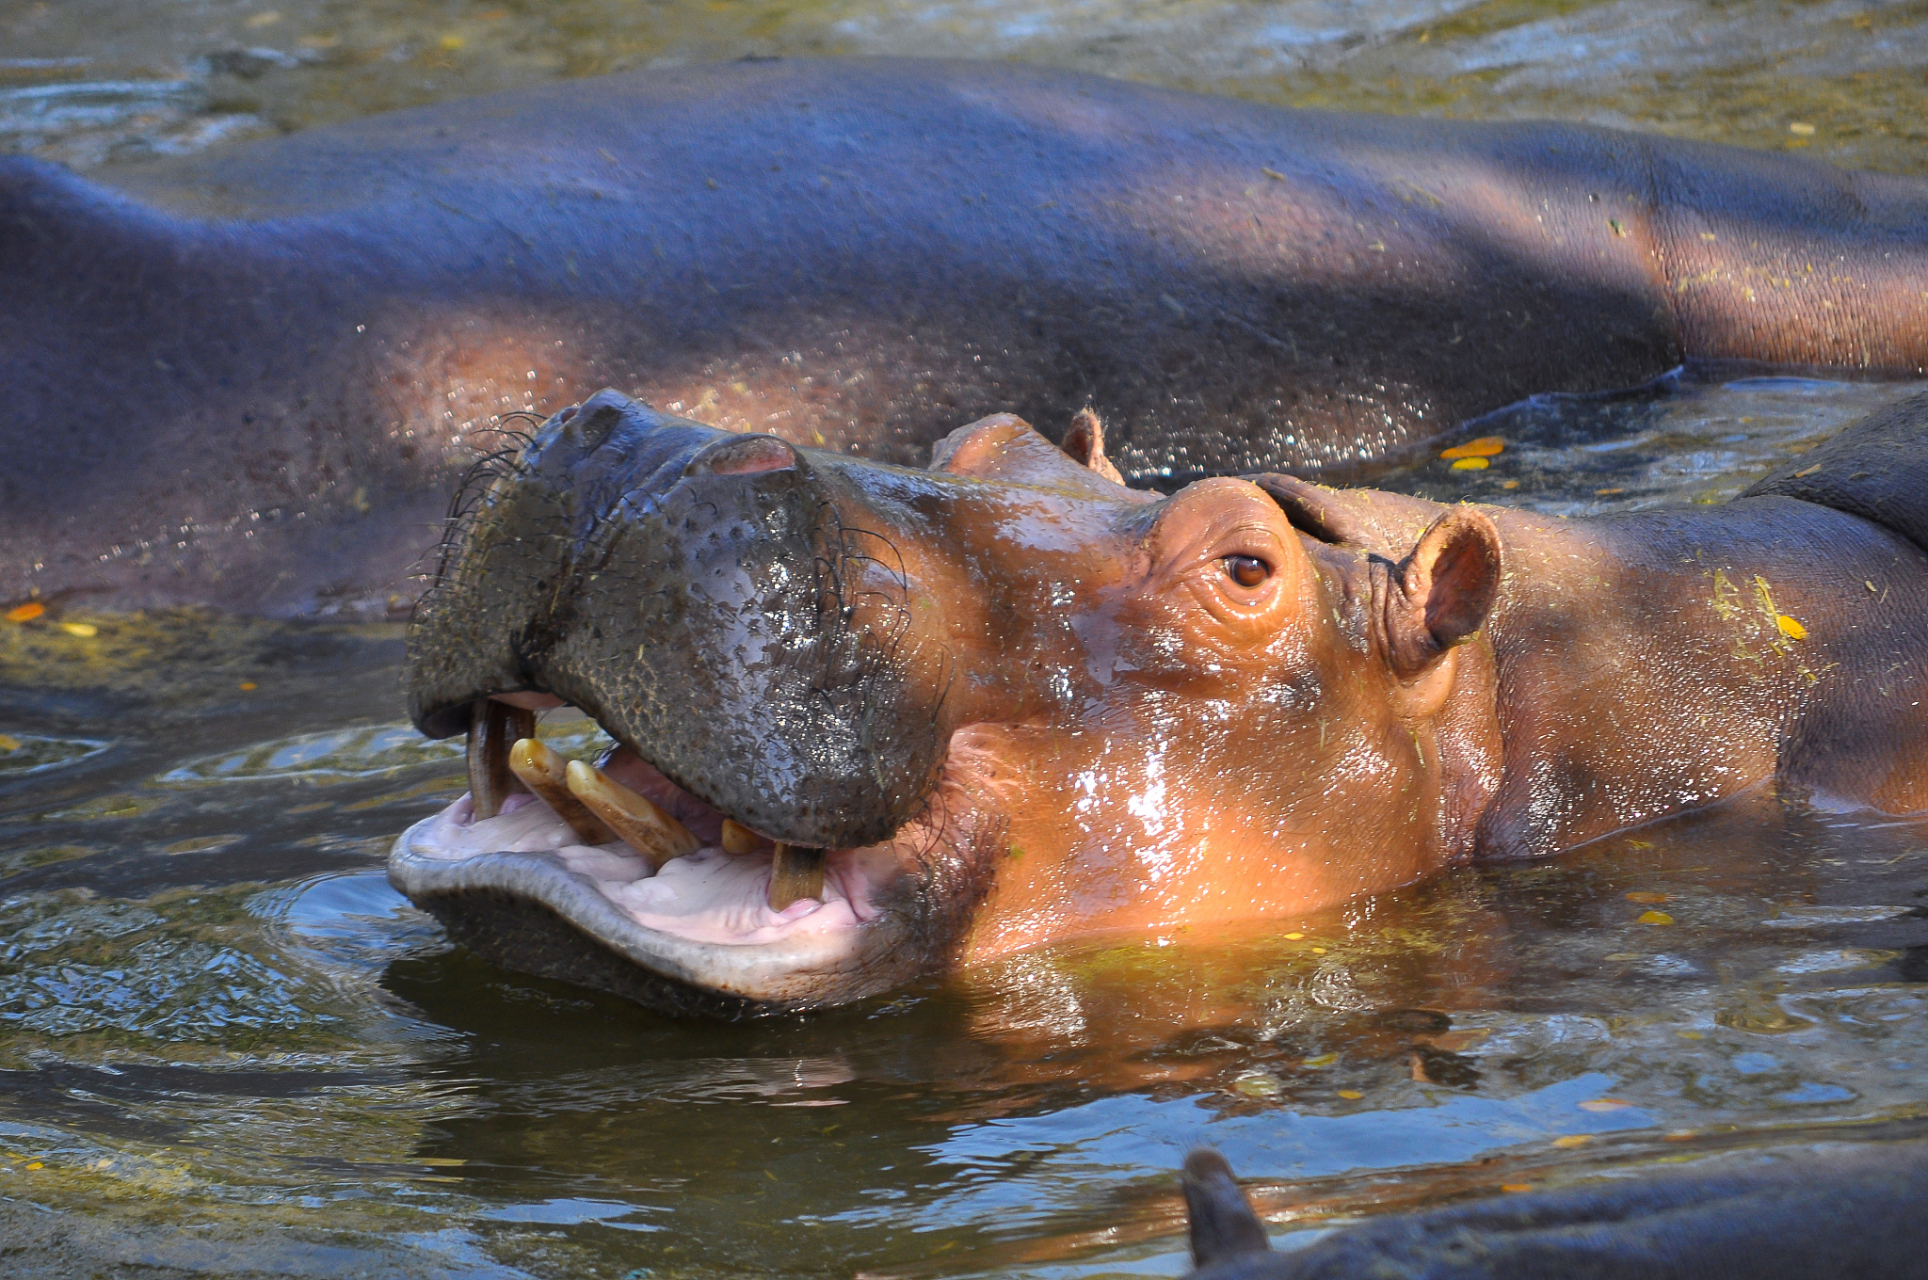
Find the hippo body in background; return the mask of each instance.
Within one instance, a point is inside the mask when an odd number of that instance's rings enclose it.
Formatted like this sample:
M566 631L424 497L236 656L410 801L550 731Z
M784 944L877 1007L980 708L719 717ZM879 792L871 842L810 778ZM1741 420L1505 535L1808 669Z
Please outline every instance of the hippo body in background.
M1262 1225L1220 1156L1210 1150L1193 1152L1182 1175L1196 1268L1187 1280L1361 1280L1391 1277L1431 1280L1808 1280L1918 1280L1928 1267L1928 1140L1917 1139L1832 1150L1794 1149L1774 1152L1776 1162L1720 1172L1678 1171L1557 1191L1522 1194L1368 1222L1291 1252L1272 1252Z
M465 800L403 836L390 859L394 883L496 963L605 987L659 1007L736 1014L821 1006L882 992L919 974L1088 933L1177 929L1299 914L1414 881L1473 858L1545 856L1631 826L1767 786L1789 801L1910 814L1928 803L1928 395L1873 414L1729 503L1570 520L1318 485L1276 474L1201 480L1166 498L1120 485L1088 414L1055 446L1008 414L958 430L919 472L673 420L607 391L548 422L522 454L477 481L411 627L408 681L415 722L434 737L469 731L472 778L496 777L505 709L574 704L621 744L579 794L659 806L687 827L672 844L573 834L561 809ZM807 893L778 892L800 864L817 874Z
M589 80L414 110L86 178L22 157L0 161L0 601L83 589L109 607L192 602L287 615L406 603L406 572L433 541L447 492L510 411L551 412L585 386L612 385L702 421L914 466L952 426L1000 410L1056 425L1087 404L1105 417L1118 463L1140 482L1287 468L1332 476L1530 394L1636 385L1688 359L1732 359L1914 374L1928 362L1928 184L1778 156L1574 126L1458 123L1300 112L1003 64L832 60L741 63Z

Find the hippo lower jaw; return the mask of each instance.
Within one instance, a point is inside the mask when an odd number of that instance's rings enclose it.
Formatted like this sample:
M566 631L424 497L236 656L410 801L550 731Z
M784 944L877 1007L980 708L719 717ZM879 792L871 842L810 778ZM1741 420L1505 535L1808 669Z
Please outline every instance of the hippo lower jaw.
M723 848L721 829L727 817L678 787L624 748L605 767L611 777L645 792L692 831L700 846L659 866L621 840L590 846L542 797L511 795L497 815L477 822L471 794L404 831L390 851L389 878L399 891L440 920L456 940L501 967L602 989L668 1012L750 1017L841 1004L888 991L943 964L968 915L968 905L932 886L978 880L970 835L976 824L953 778L939 783L941 818L917 820L880 845L823 851L821 889L778 910L770 902L776 852L770 844L735 854Z

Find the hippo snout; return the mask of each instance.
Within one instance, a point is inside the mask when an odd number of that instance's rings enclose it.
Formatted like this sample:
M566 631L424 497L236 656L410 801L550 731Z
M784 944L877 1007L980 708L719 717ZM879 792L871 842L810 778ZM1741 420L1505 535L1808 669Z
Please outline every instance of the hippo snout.
M473 948L505 965L604 987L663 1008L725 1013L803 1008L887 990L942 959L961 919L970 876L948 875L935 890L928 873L939 855L975 862L972 820L955 805L931 817L949 735L946 690L908 639L907 579L856 510L862 499L836 472L777 438L723 433L604 392L548 420L518 452L483 465L457 501L437 572L410 625L407 676L414 722L430 737L468 734L471 795L402 836L390 860L391 879ZM595 762L564 760L536 737L535 710L565 704L587 712L619 744Z
M408 678L413 719L431 737L464 731L476 700L511 694L543 694L586 710L619 742L690 793L772 839L814 848L870 844L888 837L922 806L938 765L932 704L907 695L898 656L904 592L841 520L838 486L784 441L771 436L739 436L661 414L607 390L544 424L519 457L482 476L459 510L438 575L410 629Z

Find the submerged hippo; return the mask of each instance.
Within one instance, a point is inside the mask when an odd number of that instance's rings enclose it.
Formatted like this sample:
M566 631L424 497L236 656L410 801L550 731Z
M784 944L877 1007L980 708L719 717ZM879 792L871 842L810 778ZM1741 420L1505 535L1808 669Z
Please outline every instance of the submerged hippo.
M1181 1175L1196 1268L1187 1280L1358 1280L1363 1277L1422 1277L1433 1280L1804 1280L1831 1276L1861 1280L1919 1280L1928 1256L1928 1138L1775 1151L1776 1162L1714 1172L1694 1170L1504 1198L1368 1222L1292 1252L1276 1252L1222 1157L1208 1149L1192 1152Z
M1296 112L1009 64L786 60L646 72L451 103L83 178L43 162L0 156L0 602L86 590L102 606L191 602L287 615L406 602L408 568L433 540L445 497L501 413L557 410L575 387L610 385L707 422L915 466L948 427L1002 409L1057 427L1088 404L1105 417L1122 470L1143 482L1291 467L1333 475L1533 393L1626 387L1697 357L1920 373L1928 361L1928 184L1786 157L1559 124L1485 125Z
M1158 929L1293 914L1404 884L1470 858L1546 855L1637 823L1764 785L1819 803L1912 813L1928 804L1928 396L1868 418L1727 505L1576 520L1319 486L1277 475L1201 480L1165 498L1120 484L1089 414L1056 447L1009 415L955 431L919 471L712 429L604 393L549 420L520 454L477 481L410 630L408 684L415 723L435 738L468 732L474 794L402 836L389 863L396 885L499 964L601 986L660 1007L730 1013L805 1008L873 995L927 971L1089 932ZM531 738L531 708L566 703L590 713L620 744L601 765L557 760Z

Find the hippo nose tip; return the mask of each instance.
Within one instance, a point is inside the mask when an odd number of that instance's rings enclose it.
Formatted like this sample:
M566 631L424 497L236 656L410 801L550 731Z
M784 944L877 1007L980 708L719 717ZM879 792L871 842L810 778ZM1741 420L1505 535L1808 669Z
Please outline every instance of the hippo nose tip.
M583 451L592 451L602 444L626 419L635 415L640 407L617 391L606 389L597 393L578 405L571 405L557 412L546 425L568 436Z
M692 461L689 468L692 473L707 472L720 475L746 475L795 468L798 462L798 453L790 444L776 436L759 434L738 437L717 442L701 451Z

